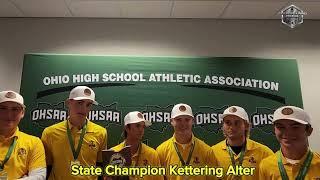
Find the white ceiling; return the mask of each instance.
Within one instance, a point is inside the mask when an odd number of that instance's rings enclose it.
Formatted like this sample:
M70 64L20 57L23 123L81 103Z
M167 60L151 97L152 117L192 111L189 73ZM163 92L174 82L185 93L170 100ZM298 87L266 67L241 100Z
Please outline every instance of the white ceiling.
M303 18L308 19L320 19L320 0L296 0L292 1L284 0L0 0L0 17L72 17L77 18L81 17L98 18L203 18L226 19L281 19L280 11L287 6L293 4L295 5L308 14Z

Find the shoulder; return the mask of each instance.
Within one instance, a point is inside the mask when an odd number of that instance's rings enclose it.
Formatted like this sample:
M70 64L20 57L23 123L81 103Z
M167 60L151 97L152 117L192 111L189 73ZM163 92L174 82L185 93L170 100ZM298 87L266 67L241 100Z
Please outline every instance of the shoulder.
M313 152L313 156L314 162L317 162L315 163L320 165L320 153L318 152Z
M153 155L157 154L156 150L149 146L143 143L142 142L142 147L145 153L152 155Z
M38 137L31 135L25 133L20 131L18 135L18 141L20 145L24 146L28 146L32 149L35 148L39 148L39 146L43 146L42 143L42 142L39 137Z
M156 150L158 153L164 151L169 148L172 144L172 136L171 138L165 141L159 145L156 149Z
M267 168L273 166L277 166L277 154L272 154L274 155L271 155L264 159L260 162L260 167L265 168Z
M215 150L220 149L224 146L222 145L225 145L225 140L221 141L211 147L211 148Z
M37 136L30 135L21 131L19 131L19 133L18 138L24 141L39 142L41 142L40 138L36 137Z
M252 149L256 149L258 151L262 153L265 153L270 155L274 153L273 152L270 148L265 145L250 139L248 139L248 143L250 143L252 148Z
M121 149L125 146L123 145L125 144L121 143L109 149L115 150L113 151L119 152L121 150L123 150Z
M196 146L197 146L203 150L209 150L210 148L210 146L205 143L205 142L200 139L196 137L194 137L195 142Z
M57 123L45 128L44 131L46 133L52 132L53 131L57 131L55 130L66 128L66 127L65 123L66 125L66 120L62 121L58 123Z
M88 122L88 130L90 129L92 131L98 133L106 134L107 133L107 129L95 123L90 120Z

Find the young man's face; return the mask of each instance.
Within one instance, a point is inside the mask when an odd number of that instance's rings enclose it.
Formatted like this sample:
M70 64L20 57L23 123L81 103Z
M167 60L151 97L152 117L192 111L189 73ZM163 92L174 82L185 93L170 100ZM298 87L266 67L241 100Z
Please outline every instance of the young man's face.
M281 120L277 120L274 124L274 129L276 137L280 144L288 148L293 148L301 146L306 146L308 143L308 136L310 136L312 132L312 128L311 127L307 128L307 125L302 124L291 120L283 119Z
M15 102L2 102L4 103L0 103L0 130L13 129L17 127L20 121L24 116L24 108L19 104Z
M226 137L232 140L237 140L243 138L245 135L245 131L249 129L249 124L244 122L246 121L237 116L233 115L228 115L223 118L223 132Z
M175 133L178 134L188 134L192 133L192 127L193 121L193 117L186 115L180 115L182 116L175 117L175 118L171 120L171 123L174 128Z
M66 101L69 109L69 116L73 118L85 119L88 115L92 107L92 103L93 104L92 100L85 99L83 100L76 100L70 99Z
M136 140L141 141L143 137L144 134L145 124L144 122L137 122L139 123L134 123L130 124L130 126L127 125L125 128L125 129L127 133L127 138L135 139Z

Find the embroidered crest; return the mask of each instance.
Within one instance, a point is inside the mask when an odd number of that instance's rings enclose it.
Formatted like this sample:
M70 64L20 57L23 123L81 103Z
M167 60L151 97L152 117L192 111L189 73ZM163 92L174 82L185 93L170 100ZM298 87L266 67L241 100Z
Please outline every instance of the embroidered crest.
M195 164L199 164L200 162L199 158L197 157L196 156L193 160L194 165Z
M289 108L284 108L283 110L282 108L282 112L281 110L282 114L286 115L290 115L293 114L293 109Z
M90 140L89 143L89 148L92 149L96 149L96 145L93 140Z
M182 112L186 111L186 107L183 105L182 104L179 108L180 111Z
M253 156L251 156L248 161L251 163L255 164L256 162L256 161Z
M18 156L24 156L28 153L26 153L26 149L24 148L19 148L18 151Z
M15 99L16 98L16 94L14 92L10 92L10 91L6 93L5 96L7 98L11 99Z
M232 106L229 110L230 113L235 113L237 110L237 108L233 107Z
M143 119L143 116L140 112L137 114L138 118Z
M87 88L84 90L84 94L87 96L91 96L91 90Z

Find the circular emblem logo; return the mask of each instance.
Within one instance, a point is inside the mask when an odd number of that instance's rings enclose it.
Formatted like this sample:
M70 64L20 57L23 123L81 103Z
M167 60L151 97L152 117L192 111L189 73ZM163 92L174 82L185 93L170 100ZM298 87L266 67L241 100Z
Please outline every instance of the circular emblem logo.
M91 90L87 88L87 89L84 90L84 94L87 96L91 96Z
M186 107L183 105L182 104L179 108L180 111L182 112L186 111Z
M7 92L5 95L6 98L15 99L16 98L16 94L13 92Z
M143 119L143 116L140 112L137 114L138 118Z
M26 154L26 149L22 148L18 149L18 155L21 156L25 156Z
M234 113L238 110L234 107L231 107L229 110L230 113Z
M282 112L281 110L282 114L286 115L290 115L293 114L293 109L289 108L284 108L283 110L282 108Z
M119 153L116 153L112 155L110 159L110 164L113 165L124 166L126 162L125 158Z

